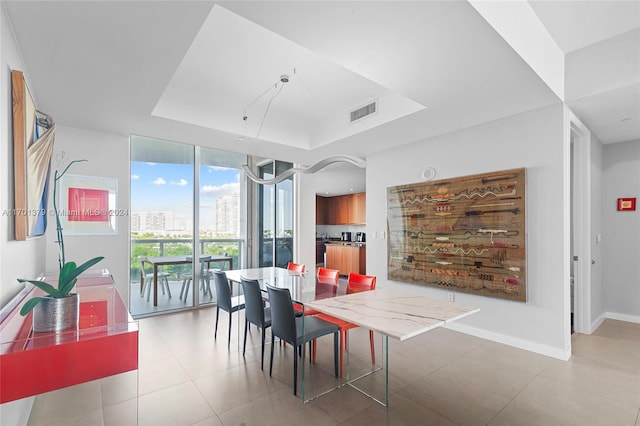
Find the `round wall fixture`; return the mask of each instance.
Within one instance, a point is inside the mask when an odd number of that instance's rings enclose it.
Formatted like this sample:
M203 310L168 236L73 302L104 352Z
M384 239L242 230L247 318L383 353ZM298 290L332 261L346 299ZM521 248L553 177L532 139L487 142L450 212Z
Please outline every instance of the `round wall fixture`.
M436 176L436 172L435 168L431 167L427 167L427 168L423 170L422 175L422 179L426 181L430 181L431 180Z

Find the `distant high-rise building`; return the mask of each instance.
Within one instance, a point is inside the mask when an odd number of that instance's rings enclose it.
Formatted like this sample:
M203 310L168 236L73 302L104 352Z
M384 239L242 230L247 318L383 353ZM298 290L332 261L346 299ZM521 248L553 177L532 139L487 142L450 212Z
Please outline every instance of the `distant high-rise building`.
M132 212L130 217L131 223L131 231L134 232L138 232L142 230L141 223L141 216L140 212Z
M240 232L240 198L239 193L235 192L234 193L218 198L216 202L216 232L219 234L223 234L239 236Z
M131 217L131 230L136 232L157 233L161 233L169 230L173 230L177 229L182 230L186 229L185 221L178 221L178 225L183 227L176 228L176 218L174 218L174 213L170 211L152 211L150 212L132 212Z

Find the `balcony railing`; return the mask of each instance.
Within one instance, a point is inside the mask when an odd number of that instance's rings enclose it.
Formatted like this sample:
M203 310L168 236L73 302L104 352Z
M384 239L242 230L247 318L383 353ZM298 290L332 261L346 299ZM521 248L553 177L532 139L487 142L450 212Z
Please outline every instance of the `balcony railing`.
M149 239L131 239L130 278L132 283L139 282L139 274L140 268L138 256L145 256L149 257L162 256L184 256L193 254L193 240L189 238L170 239L166 238ZM245 241L241 239L219 239L201 238L199 241L200 253L204 255L225 255L233 258L234 269L240 267L242 260L243 246ZM188 265L165 266L164 271L176 276L188 271L191 267Z

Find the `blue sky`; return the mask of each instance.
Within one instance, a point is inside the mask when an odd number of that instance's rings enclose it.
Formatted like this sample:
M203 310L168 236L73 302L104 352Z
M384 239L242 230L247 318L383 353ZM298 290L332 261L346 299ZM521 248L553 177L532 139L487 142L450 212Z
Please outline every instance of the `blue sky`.
M171 210L181 215L191 216L193 201L193 166L181 164L153 163L131 161L131 211ZM215 209L215 202L219 197L239 191L239 176L240 170L210 166L201 166L200 185L199 184L202 226L214 219ZM212 220L202 220L210 217ZM211 214L205 214L208 210Z

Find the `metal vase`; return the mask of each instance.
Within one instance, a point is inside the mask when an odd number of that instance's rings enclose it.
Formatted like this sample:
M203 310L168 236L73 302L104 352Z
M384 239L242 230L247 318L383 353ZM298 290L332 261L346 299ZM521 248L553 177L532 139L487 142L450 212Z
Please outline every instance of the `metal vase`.
M46 295L34 308L33 315L33 332L45 332L60 331L75 328L77 328L79 317L79 295L74 292L62 298L54 298Z

